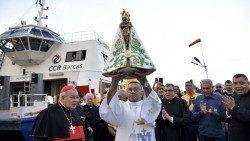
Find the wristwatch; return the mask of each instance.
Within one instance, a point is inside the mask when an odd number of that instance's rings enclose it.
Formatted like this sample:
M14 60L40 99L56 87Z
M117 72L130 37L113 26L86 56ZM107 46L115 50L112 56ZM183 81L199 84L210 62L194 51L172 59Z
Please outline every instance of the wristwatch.
M144 87L149 87L151 85L146 81L143 86Z

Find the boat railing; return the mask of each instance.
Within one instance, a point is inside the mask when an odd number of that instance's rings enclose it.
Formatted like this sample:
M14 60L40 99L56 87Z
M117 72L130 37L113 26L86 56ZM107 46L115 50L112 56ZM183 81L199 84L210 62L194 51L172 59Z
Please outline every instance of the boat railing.
M10 97L10 111L9 116L12 117L23 117L30 116L29 112L35 112L40 111L48 107L48 102L47 95L45 94L12 94Z
M81 41L94 40L100 43L104 46L108 48L110 47L104 42L104 41L101 36L97 34L94 30L89 30L91 31L84 31L69 33L65 33L63 39L64 39L66 43L78 41Z
M22 107L35 106L44 105L42 104L47 103L47 94L12 94L10 98L10 107Z

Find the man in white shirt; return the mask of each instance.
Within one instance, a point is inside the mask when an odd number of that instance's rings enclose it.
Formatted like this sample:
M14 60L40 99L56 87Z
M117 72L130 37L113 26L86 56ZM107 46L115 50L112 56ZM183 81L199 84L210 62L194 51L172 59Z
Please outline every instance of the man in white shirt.
M128 84L127 93L128 91L128 101L124 102L124 101L119 100L117 92L118 82L122 79L126 77L124 74L116 75L112 77L112 80L110 90L107 96L101 104L99 109L101 118L110 123L117 126L116 136L115 141L155 141L155 135L154 130L155 126L154 123L161 109L161 101L158 96L155 92L151 87L148 82L145 74L137 73L135 71L135 77L139 81L133 81Z

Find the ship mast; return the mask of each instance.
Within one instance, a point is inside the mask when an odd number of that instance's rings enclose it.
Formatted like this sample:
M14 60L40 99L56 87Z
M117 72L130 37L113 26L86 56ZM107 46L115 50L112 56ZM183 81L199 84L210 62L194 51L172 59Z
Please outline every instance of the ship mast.
M44 7L45 3L45 0L37 0L36 3L37 4L39 4L41 8L39 12L38 10L39 15L38 19L37 17L35 17L35 21L36 21L38 26L42 26L42 19L48 19L48 18L47 14L46 17L43 17L43 14L44 10L48 10L49 8L48 7L44 8L45 6Z

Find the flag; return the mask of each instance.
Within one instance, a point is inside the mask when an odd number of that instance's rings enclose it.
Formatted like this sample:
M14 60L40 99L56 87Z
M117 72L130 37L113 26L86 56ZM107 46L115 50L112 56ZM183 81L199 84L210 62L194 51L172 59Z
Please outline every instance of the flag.
M202 41L201 40L199 37L198 39L194 41L190 44L189 43L189 47L194 45Z

